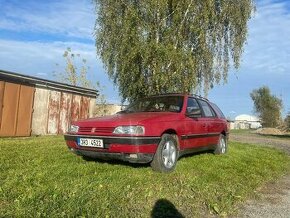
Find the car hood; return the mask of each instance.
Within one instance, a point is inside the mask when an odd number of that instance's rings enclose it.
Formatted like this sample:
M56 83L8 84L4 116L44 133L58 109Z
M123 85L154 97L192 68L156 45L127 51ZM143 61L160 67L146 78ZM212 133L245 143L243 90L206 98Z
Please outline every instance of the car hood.
M179 115L178 113L168 112L142 112L138 113L116 114L114 115L87 119L85 120L81 120L73 123L80 126L95 127L99 126L100 127L113 127L125 125L145 125L151 121L158 122L167 121L171 121L176 120Z

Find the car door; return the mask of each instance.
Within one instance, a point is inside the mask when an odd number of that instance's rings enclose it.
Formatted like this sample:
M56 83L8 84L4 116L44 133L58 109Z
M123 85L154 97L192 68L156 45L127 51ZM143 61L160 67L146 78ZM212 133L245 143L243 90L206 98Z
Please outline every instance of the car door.
M213 145L216 145L218 142L221 131L220 131L222 123L213 109L208 102L204 101L205 100L198 99L199 104L201 107L203 112L204 120L207 124L207 138L206 136L207 142L206 142L209 146Z
M207 128L207 118L203 117L204 116L196 117L190 117L186 115L187 114L191 111L195 109L201 109L201 108L196 99L192 97L188 97L187 102L186 109L185 120L184 131L182 137L184 149L198 148L199 147L207 146L207 139L206 139L208 131Z

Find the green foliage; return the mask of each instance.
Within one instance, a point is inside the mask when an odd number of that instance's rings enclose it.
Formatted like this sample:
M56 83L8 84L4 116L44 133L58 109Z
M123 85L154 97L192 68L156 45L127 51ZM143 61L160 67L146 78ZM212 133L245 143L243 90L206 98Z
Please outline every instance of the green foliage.
M251 134L252 130L250 129L232 129L231 128L230 133L239 134Z
M88 70L91 68L87 66L87 62L86 59L82 58L80 54L76 54L72 52L72 49L68 47L65 51L63 55L63 57L65 60L66 65L64 70L60 70L53 73L57 80L61 82L70 84L76 86L93 89L97 89L98 91L97 99L96 99L98 104L105 105L106 103L106 99L104 94L100 94L103 89L103 88L97 80L94 85L91 80L87 77ZM80 68L78 68L79 63L80 64ZM59 63L55 65L59 66Z
M285 121L284 121L288 132L289 130L290 132L290 111L289 111L285 119Z
M260 118L261 118L263 127L276 127L280 125L281 123L282 100L277 97L273 95L271 95L270 90L267 86L266 86L261 87L261 88L253 90L250 94L251 97L254 103L254 107L256 112Z
M174 0L123 1L101 0L95 0L97 17L95 31L97 51L105 66L110 77L119 88L122 98L131 101L137 98L153 94L169 92L189 92L203 89L206 93L215 84L226 81L229 68L232 62L235 68L239 67L240 59L247 36L247 23L254 8L253 0L230 1L212 0L195 1L191 0L178 1Z
M257 146L230 142L228 155L218 156L211 154L199 154L180 159L175 172L168 174L162 174L152 171L149 165L128 164L121 162L114 162L87 160L73 154L67 149L62 137L51 136L46 137L17 138L11 139L0 138L0 148L1 152L0 159L0 217L149 217L153 212L154 205L161 199L168 199L184 217L210 217L210 212L217 213L222 216L235 214L237 207L250 196L254 195L256 189L266 183L277 179L289 169L289 157L285 154L274 149L264 148Z
M68 83L75 86L79 86L87 88L94 88L99 87L99 83L97 81L96 85L92 84L90 80L87 77L87 75L89 68L87 65L87 63L86 59L81 58L81 54L76 54L72 52L71 48L68 47L65 51L63 55L63 56L65 60L66 66L64 70L60 70L60 72L54 72L55 77L61 82ZM81 64L80 68L77 67L80 62ZM59 64L56 65L59 66Z

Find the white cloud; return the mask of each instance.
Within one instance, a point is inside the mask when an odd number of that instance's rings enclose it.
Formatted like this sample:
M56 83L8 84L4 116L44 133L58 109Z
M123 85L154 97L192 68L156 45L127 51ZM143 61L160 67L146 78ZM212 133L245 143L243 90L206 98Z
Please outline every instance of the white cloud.
M282 2L264 1L258 1L257 11L253 18L250 22L248 43L245 48L245 52L241 69L244 67L249 70L261 73L266 73L289 74L290 70L290 21L290 11L289 13L290 2L286 1Z
M268 86L273 94L282 98L284 106L284 113L290 110L290 35L290 1L286 0L282 1L272 0L259 0L257 6L257 10L253 18L249 24L249 33L247 45L245 47L241 65L239 71L236 75L232 71L229 75L228 84L221 86L216 86L210 93L210 98L216 102L227 115L231 115L231 111L235 111L238 115L244 113L248 114L252 113L253 104L249 94L253 90L265 85Z
M32 75L53 80L52 73L56 69L55 64L63 62L62 54L67 47L71 47L74 53L79 53L88 60L88 64L92 69L91 74L92 78L101 82L101 84L106 86L105 93L111 101L117 101L118 95L116 91L104 71L100 60L96 58L96 53L94 43L88 44L73 42L66 42L65 36L78 37L79 41L83 40L93 39L92 35L95 19L94 6L91 0L65 0L37 1L33 0L21 1L0 1L1 5L0 10L0 30L4 31L8 30L12 32L15 40L0 39L0 69L13 71ZM250 23L248 40L243 57L243 61L241 65L240 72L236 75L231 74L229 78L229 84L222 87L215 88L211 94L215 100L222 108L225 112L250 113L251 107L251 101L249 97L249 91L262 85L268 85L275 93L283 95L283 101L287 110L289 109L290 89L289 85L290 77L290 1L279 2L271 0L260 0L257 7L257 11ZM27 32L34 34L34 38L42 41L34 41ZM52 35L48 41L42 35ZM55 38L62 41L56 41Z
M31 1L15 4L7 2L6 4L1 5L0 25L0 29L16 31L27 31L48 33L55 34L60 34L77 37L92 39L92 33L93 33L95 17L93 1L81 0L76 1L72 0L64 0L62 1Z
M0 29L4 34L5 38L0 37L0 69L20 73L27 74L48 79L55 79L52 75L54 71L58 72L64 69L64 60L62 56L67 47L70 47L74 53L78 53L87 60L87 66L90 67L88 77L93 81L99 81L104 88L104 94L110 97L114 102L119 100L118 95L107 75L104 70L101 61L97 57L93 37L94 23L96 18L93 1L89 0L61 0L39 1L30 0L24 1L5 1L2 5L2 0L0 0ZM6 39L11 36L13 39ZM56 66L57 62L60 66ZM66 38L68 36L73 38Z
M56 79L52 76L54 71L58 72L64 69L65 64L63 54L67 47L71 48L73 53L82 55L80 56L87 60L87 64L90 68L88 74L89 79L93 82L99 81L102 87L104 86L103 92L108 98L108 102L115 103L119 103L120 99L112 83L109 79L103 68L101 61L97 58L94 44L86 44L74 42L26 42L10 40L0 40L0 69L13 72L30 75L46 79L54 80ZM59 67L55 66L60 63Z
M81 54L81 57L86 59L89 67L91 65L92 74L96 74L99 76L103 76L103 68L101 63L99 59L97 59L94 45L91 45L73 42L53 42L49 43L37 42L25 42L9 40L0 40L0 60L2 60L0 63L0 69L31 74L36 75L44 75L51 76L51 74L56 68L55 63L63 64L64 60L62 56L67 47L72 48L73 53L77 54L77 53Z

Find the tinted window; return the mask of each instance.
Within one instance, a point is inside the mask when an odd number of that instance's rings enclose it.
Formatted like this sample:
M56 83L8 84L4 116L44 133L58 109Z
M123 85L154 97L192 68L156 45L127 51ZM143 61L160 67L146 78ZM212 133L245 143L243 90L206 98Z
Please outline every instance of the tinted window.
M214 112L207 102L200 100L199 101L199 102L201 106L204 113L204 116L207 117L215 117L215 113Z
M197 101L195 100L197 99L192 98L188 98L187 104L186 113L191 113L192 111L200 108Z

